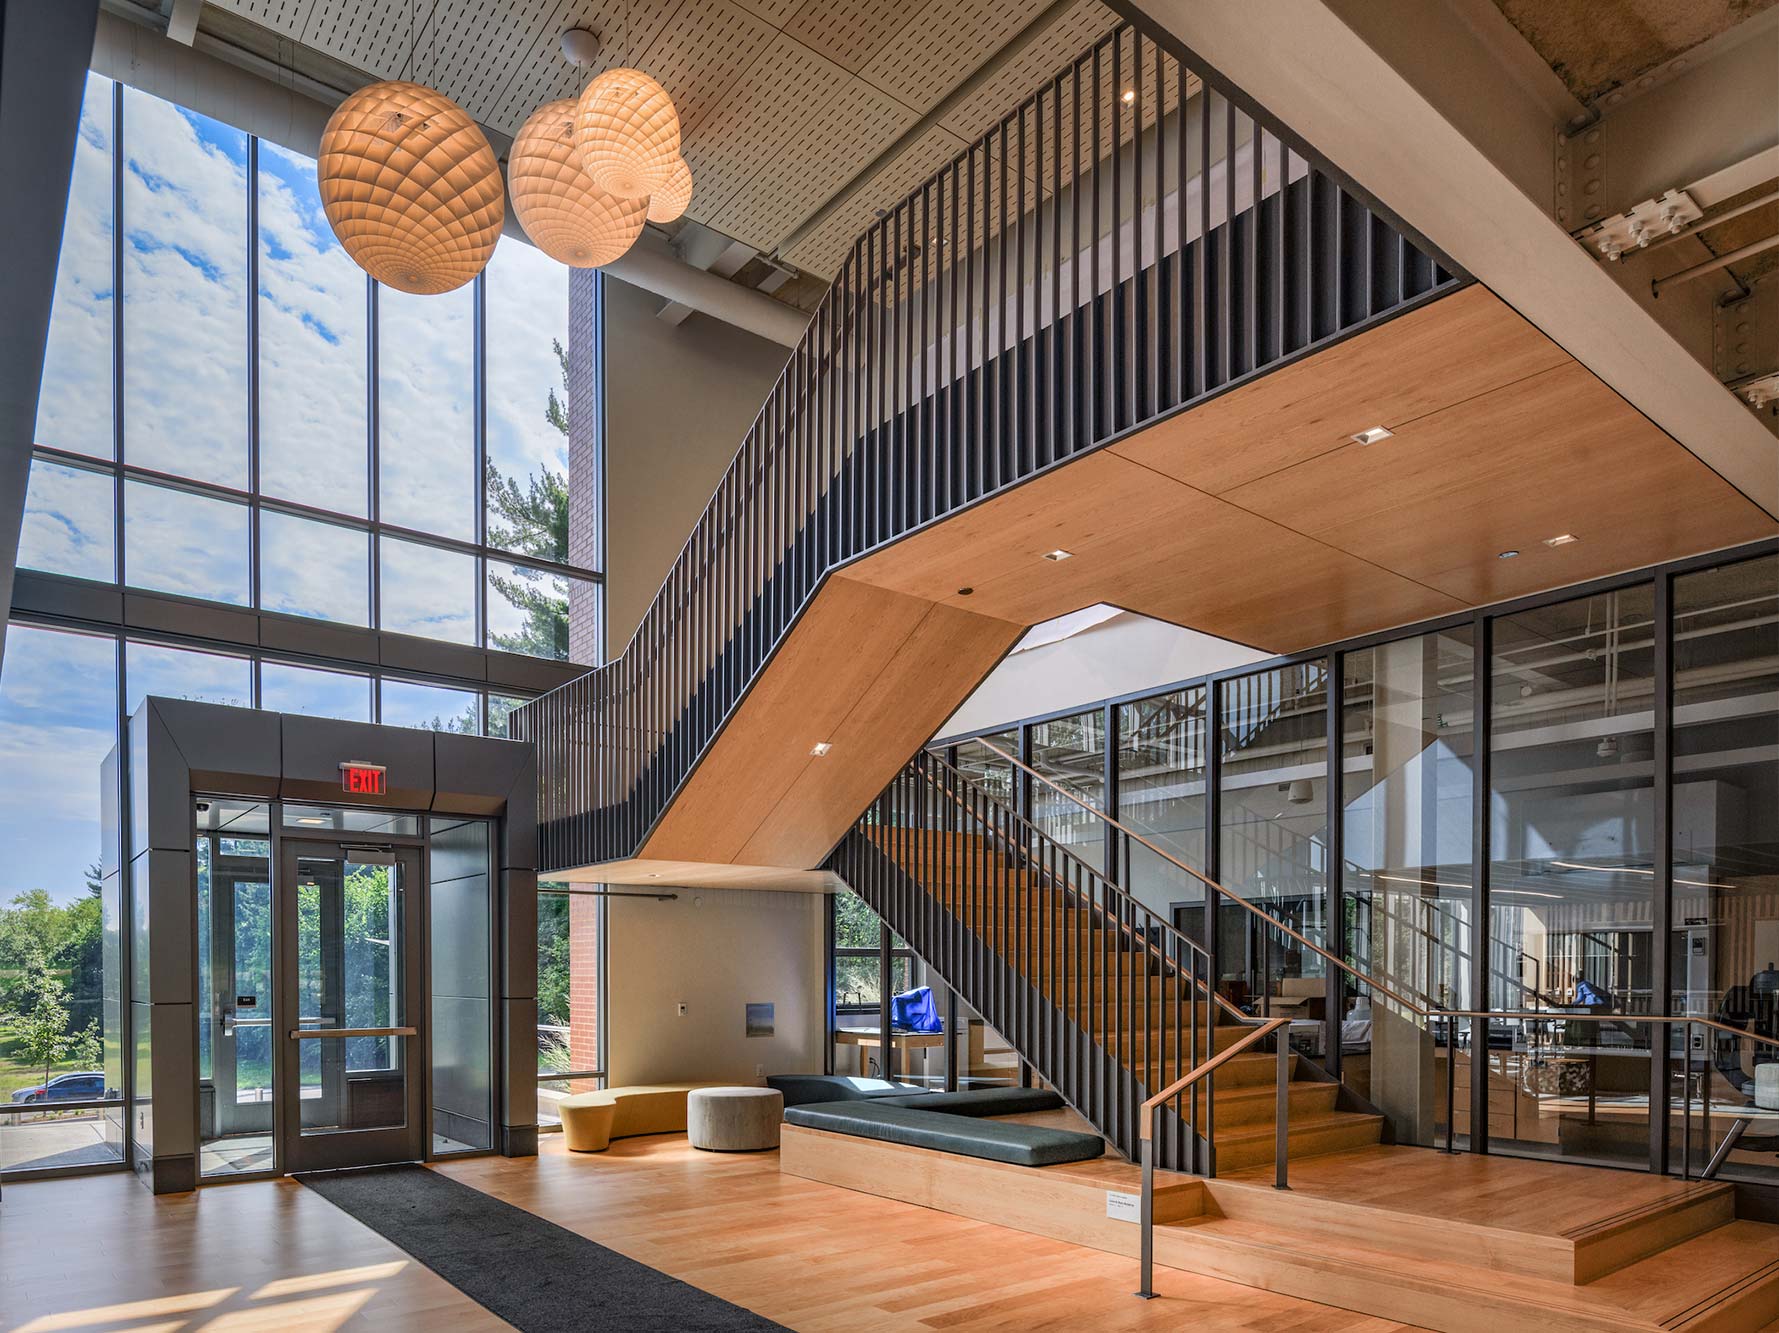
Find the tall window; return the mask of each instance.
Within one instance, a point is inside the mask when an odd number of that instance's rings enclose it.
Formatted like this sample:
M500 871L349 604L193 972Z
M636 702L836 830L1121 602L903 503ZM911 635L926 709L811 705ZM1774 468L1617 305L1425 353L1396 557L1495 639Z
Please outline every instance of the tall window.
M1198 685L1120 707L1118 768L1120 820L1192 868L1203 871L1206 864L1206 688ZM1129 889L1163 919L1169 919L1174 904L1183 902L1187 928L1202 939L1204 891L1202 883L1134 841L1127 876Z
M556 1103L566 1096L596 1088L602 1077L600 1013L602 902L596 895L571 893L568 884L545 882L538 886L538 1089L540 1126L559 1125Z
M20 558L22 568L160 593L560 660L596 653L599 592L591 494L583 504L576 550L569 543L569 271L519 240L503 240L486 275L447 295L420 298L378 287L344 254L321 210L314 160L96 74L87 83L47 349ZM596 489L592 451L577 467L577 484Z

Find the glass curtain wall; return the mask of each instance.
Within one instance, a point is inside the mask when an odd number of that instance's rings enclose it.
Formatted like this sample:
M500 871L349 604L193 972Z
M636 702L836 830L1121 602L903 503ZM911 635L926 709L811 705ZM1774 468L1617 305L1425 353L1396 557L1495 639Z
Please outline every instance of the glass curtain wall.
M1206 830L1207 688L1203 684L1119 706L1117 767L1119 820L1191 868L1206 874ZM1143 846L1132 843L1124 886L1151 910L1203 944L1205 888L1201 882Z
M1107 740L1106 715L1102 708L1034 724L1030 730L1030 767L1099 811L1108 810L1106 784ZM1035 826L1095 869L1105 867L1104 822L1051 788L1034 782L1031 792L1030 819Z
M1654 862L1657 846L1654 769L1655 639L1653 584L1644 583L1495 619L1491 668L1490 803L1490 935L1507 955L1521 959L1521 969L1488 977L1490 1009L1553 1014L1550 1018L1496 1020L1490 1024L1491 1139L1525 1151L1604 1161L1647 1160L1653 1049L1649 1027L1631 1020L1590 1018L1658 1012L1654 971Z
M1673 729L1672 900L1668 1012L1708 1018L1771 1038L1779 1037L1779 553L1679 576L1673 583ZM1695 1169L1740 1125L1724 1174L1779 1181L1779 1094L1758 1095L1763 1069L1769 1088L1779 1087L1779 1051L1715 1030L1697 1029L1673 1041L1675 1085L1670 1086L1670 1115L1680 1119L1673 1100L1690 1094L1699 1117L1694 1138ZM1703 1123L1704 1094L1715 1111L1708 1126ZM1670 1141L1680 1145L1684 1137L1676 1123Z
M1342 654L1341 877L1345 957L1357 968L1423 1008L1469 1008L1472 980L1475 729L1473 632L1466 626ZM1392 1118L1396 1142L1430 1144L1441 1138L1446 1116L1445 1029L1355 983L1344 986L1339 1032L1341 1080ZM1469 1053L1459 1052L1453 1080L1458 1086L1458 1132L1468 1133Z
M1319 659L1224 680L1220 686L1219 750L1218 882L1325 949L1330 943L1327 925L1328 846L1327 665ZM1217 966L1221 986L1230 1000L1251 1013L1293 1018L1293 1044L1319 1052L1326 1018L1326 969L1322 960L1235 905L1224 903L1218 913Z
M1489 1022L1425 1020L1352 983L1330 988L1322 960L1227 903L1220 914L1218 970L1225 993L1251 1011L1294 1016L1293 1040L1391 1118L1397 1142L1442 1143L1449 1118L1457 1143L1478 1137L1472 1106L1486 1103L1491 1150L1678 1171L1689 1102L1694 1171L1734 1133L1720 1171L1724 1179L1779 1180L1779 1105L1761 1104L1761 1077L1777 1082L1779 1017L1779 557L1769 546L1677 566L1337 653L1197 682L993 734L1004 750L1026 733L1037 764L1092 799L1099 795L1095 736L1116 736L1116 816L1195 868L1214 860L1213 878L1424 1009L1489 1007ZM1139 848L1120 883L1191 931L1196 881ZM1013 794L1012 772L972 738L949 744L964 772L997 794ZM1693 1015L1725 1026L1658 1033L1639 1014ZM1329 659L1340 672L1338 735L1329 739ZM1065 818L1039 809L1059 835L1075 836ZM1478 635L1490 642L1478 693ZM1339 784L1330 794L1328 763L1338 756Z
M504 240L485 274L458 292L423 299L377 287L339 247L321 209L313 160L151 95L89 74L48 340L19 564L35 572L567 661L572 616L597 618L597 531L568 549L568 270L519 241ZM597 626L584 626L575 643L595 646Z

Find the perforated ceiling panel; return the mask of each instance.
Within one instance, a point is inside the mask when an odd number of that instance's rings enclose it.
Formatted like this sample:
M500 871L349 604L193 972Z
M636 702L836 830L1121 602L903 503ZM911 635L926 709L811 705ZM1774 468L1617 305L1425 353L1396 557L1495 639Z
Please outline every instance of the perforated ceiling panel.
M782 33L742 80L735 93L702 122L683 149L704 192L702 221L736 238L767 250L917 119L915 113Z
M698 183L687 216L764 250L772 250L1040 12L1046 0L210 0L241 17L377 78L412 77L437 86L495 133L510 138L538 104L577 93L594 73L626 62L647 69L667 87L680 111L685 152ZM1074 8L873 178L787 258L820 274L831 271L876 208L889 207L1116 22L1099 0L1081 0ZM577 26L599 34L602 50L592 69L575 69L559 55L559 34ZM1034 193L1049 175L1037 162L1035 138L1028 146L1028 174Z

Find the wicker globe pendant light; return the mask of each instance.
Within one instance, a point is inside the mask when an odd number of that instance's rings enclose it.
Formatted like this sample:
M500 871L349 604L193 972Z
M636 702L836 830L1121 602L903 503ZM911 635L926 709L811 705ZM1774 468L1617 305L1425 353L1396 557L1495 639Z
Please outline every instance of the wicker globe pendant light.
M689 167L683 158L676 158L664 184L648 199L647 216L649 221L659 224L669 223L683 215L689 205L693 190L693 178Z
M318 164L319 193L332 230L353 260L379 282L407 293L426 295L449 292L471 281L490 260L504 220L504 194L498 161L484 134L467 112L442 93L414 82L386 81L359 90L341 104L324 127Z
M574 136L578 100L569 98L544 104L531 114L515 138L508 160L508 178L515 216L535 245L553 259L573 267L591 268L608 264L626 252L641 233L649 201L617 198L597 188L584 172Z
M647 199L664 185L680 152L680 122L670 95L653 77L633 68L610 69L592 80L582 94L578 106L576 135L584 166L593 183L607 193L626 199Z

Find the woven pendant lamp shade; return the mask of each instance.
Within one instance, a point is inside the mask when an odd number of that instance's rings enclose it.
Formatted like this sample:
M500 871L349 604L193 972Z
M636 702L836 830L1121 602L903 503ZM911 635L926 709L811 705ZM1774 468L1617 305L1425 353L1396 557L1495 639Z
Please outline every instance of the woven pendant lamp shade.
M640 70L621 68L605 72L594 79L580 96L577 120L577 142L586 171L597 187L620 198L646 199L664 184L680 151L680 122L672 99L658 82Z
M574 134L578 101L571 98L544 104L529 117L514 140L508 162L508 178L515 216L535 245L552 258L569 266L587 268L608 264L626 252L641 233L648 207L648 201L620 199L599 190L584 173Z
M664 183L648 200L647 213L648 220L660 224L672 222L684 214L691 200L693 189L693 179L688 165L683 158L676 158L673 166Z
M438 91L407 81L372 84L347 98L332 115L322 134L317 180L324 210L336 237L358 265L380 282L407 293L427 295L451 291L469 282L485 267L495 248L504 217L504 193L498 162L483 132L463 109Z

